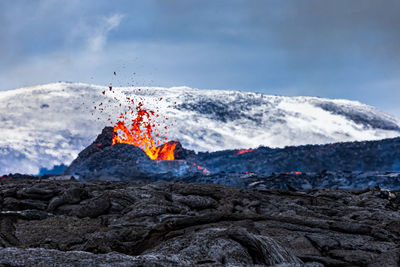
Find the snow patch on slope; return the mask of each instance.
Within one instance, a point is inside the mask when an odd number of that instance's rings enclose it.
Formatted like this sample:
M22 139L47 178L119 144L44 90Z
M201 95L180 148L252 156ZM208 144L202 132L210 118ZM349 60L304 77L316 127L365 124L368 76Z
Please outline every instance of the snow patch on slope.
M145 104L149 108L159 107L161 113L167 116L173 124L168 131L168 140L179 140L185 148L201 151L212 151L241 148L252 148L260 146L281 147L292 145L317 144L362 140L374 140L400 136L400 120L374 108L354 101L325 99L313 97L286 97L234 91L208 90L201 90L184 87L161 88L157 87L141 87L141 92L134 88L115 88L116 94L103 96L101 92L109 87L76 83L55 83L0 92L0 175L11 172L37 173L40 167L50 168L55 165L70 163L82 149L91 143L104 126L109 115L118 116L120 108L108 109L102 114L96 113L92 114L94 105L108 100L115 96L122 101L128 96L142 96ZM164 101L157 101L162 97Z

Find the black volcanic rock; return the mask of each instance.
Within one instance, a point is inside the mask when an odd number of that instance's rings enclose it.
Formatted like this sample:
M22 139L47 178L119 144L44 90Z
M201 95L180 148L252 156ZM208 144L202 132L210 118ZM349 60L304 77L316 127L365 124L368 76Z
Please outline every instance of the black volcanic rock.
M224 172L250 172L260 174L269 175L275 172L280 173L296 171L305 172L340 171L400 171L400 138L393 138L374 141L336 143L324 145L310 145L294 147L286 147L282 149L273 149L266 147L261 147L248 153L238 154L238 150L232 150L220 151L212 153L198 153L198 163L205 167L213 173Z
M113 131L113 127L105 127L102 132L92 144L80 152L78 156L64 172L63 175L72 175L78 177L83 180L115 180L158 179L169 176L174 177L190 171L194 173L198 170L192 166L188 165L186 161L178 160L171 161L159 160L155 161L150 159L144 151L140 148L132 145L119 143L112 145ZM182 159L193 157L194 152L185 150L178 141L172 141L168 143L176 143L175 158Z
M68 168L65 172L65 174L76 175L84 179L96 180L97 179L103 179L112 180L116 178L119 179L126 177L132 178L137 177L145 177L147 173L154 169L155 164L145 153L142 149L128 144L116 144L112 146L108 146L103 149L91 149L91 147L78 157ZM88 151L92 152L91 154L87 153Z
M210 183L233 186L244 189L255 189L259 190L274 189L297 189L295 190L318 188L331 188L354 189L361 189L379 187L394 190L400 190L400 172L360 172L338 171L334 172L328 171L323 171L318 173L298 173L294 172L282 173L274 173L270 175L265 175L253 173L216 173L208 175L204 175L200 173L185 175L178 177L172 177L164 180L179 182L202 183Z
M378 189L355 191L332 189L291 191L283 190L243 190L230 187L210 184L149 182L94 182L82 183L74 181L19 180L0 182L0 266L99 266L103 265L122 266L142 265L151 266L203 265L208 266L234 265L241 266L286 264L286 266L397 266L400 262L400 227L399 220L400 192L392 192ZM41 203L29 207L18 204L23 203ZM37 198L39 190L45 194L45 198Z
M196 155L194 151L192 150L188 150L184 148L183 147L179 141L171 141L167 143L170 144L176 144L174 151L174 158L177 160L192 160L196 158ZM161 145L162 148L165 145Z
M88 156L97 152L100 152L107 147L112 146L112 142L114 134L114 130L113 127L105 127L102 131L102 132L96 139L92 144L79 153L80 157L84 158Z
M112 145L113 127L106 127L93 143L82 151L63 174L71 175L85 181L98 180L133 180L142 179L156 181L169 181L202 182L221 184L243 188L262 189L280 189L293 188L298 189L321 188L347 188L360 189L377 186L390 189L400 189L400 138L387 139L376 141L339 143L324 145L314 145L274 149L262 147L240 153L236 150L230 150L207 153L197 153L184 149L178 141L172 141L167 143L176 145L174 153L177 160L169 161L160 160L156 161L151 160L141 149L131 145L123 144Z

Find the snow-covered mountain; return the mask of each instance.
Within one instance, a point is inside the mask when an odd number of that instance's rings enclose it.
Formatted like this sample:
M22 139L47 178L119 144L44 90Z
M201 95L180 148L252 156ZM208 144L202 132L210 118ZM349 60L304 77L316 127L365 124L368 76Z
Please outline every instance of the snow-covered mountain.
M354 101L325 99L313 97L284 97L245 92L212 90L200 90L184 87L161 88L157 87L125 88L113 88L115 94L101 93L109 88L79 83L54 83L49 84L0 92L0 175L12 172L37 173L40 167L50 168L61 163L69 164L85 146L89 145L107 124L107 117L116 117L126 105L125 96L142 98L145 106L154 109L159 109L159 113L168 118L168 127L167 136L169 140L179 140L185 148L200 151L211 151L240 148L254 148L259 146L282 147L290 145L317 144L361 140L374 140L400 136L400 120L377 109ZM107 103L113 101L120 101L122 106L117 105L107 108L101 113L93 108L101 103Z

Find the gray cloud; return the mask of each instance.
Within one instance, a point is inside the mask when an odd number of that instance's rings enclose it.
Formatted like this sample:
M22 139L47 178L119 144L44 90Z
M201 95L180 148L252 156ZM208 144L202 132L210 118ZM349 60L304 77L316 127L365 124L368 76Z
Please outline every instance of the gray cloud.
M0 2L0 57L0 90L50 81L67 80L108 84L113 70L126 71L126 81L134 71L138 74L135 78L153 85L185 85L202 88L241 89L288 95L315 95L325 97L357 99L400 115L400 110L391 95L396 95L399 90L400 44L400 2L396 0L355 0L347 1L293 0L289 1L273 0L265 1L249 0L209 1L200 0L100 1L54 1L50 0L32 1L11 1L5 0ZM119 26L107 31L105 20L119 14L125 15ZM390 96L376 97L383 91Z
M279 15L273 14L273 10L268 12L266 5L262 8L253 6L252 10L255 21L265 26L267 30L271 31L275 40L287 50L309 59L325 57L330 53L351 58L362 56L391 58L397 57L400 46L400 34L399 30L400 22L400 2L395 0L380 1L372 0L358 0L346 1L342 0L332 1L323 1L313 0L301 1L292 1L290 5L283 6Z

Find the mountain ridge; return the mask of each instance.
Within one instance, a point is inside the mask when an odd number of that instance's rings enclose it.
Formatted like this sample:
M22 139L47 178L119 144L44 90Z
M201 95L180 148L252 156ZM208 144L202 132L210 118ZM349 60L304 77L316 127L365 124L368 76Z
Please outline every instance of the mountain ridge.
M124 105L125 96L141 97L146 108L153 109L158 108L160 114L169 118L168 131L166 137L170 140L179 140L185 148L197 151L215 151L228 149L253 148L261 146L272 147L279 147L354 141L377 140L400 136L400 120L373 107L365 105L357 101L311 97L296 97L274 96L248 92L194 89L187 87L113 87L114 95L102 95L101 91L108 90L107 86L63 82L35 86L0 92L0 121L2 125L0 132L0 175L11 172L37 173L41 167L51 168L55 165L64 164L68 165L84 147L90 144L105 125L109 116L116 117L120 111L119 106L113 106L101 113L95 113L94 106L102 102L110 100L114 97Z

